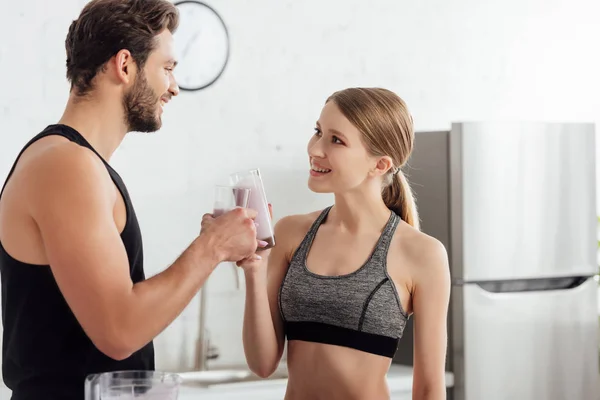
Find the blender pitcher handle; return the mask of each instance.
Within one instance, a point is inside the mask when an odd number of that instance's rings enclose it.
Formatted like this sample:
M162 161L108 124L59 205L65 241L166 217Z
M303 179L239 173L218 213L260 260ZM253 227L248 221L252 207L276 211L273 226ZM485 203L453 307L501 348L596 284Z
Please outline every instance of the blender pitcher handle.
M86 377L85 382L85 400L100 400L100 382L101 374L91 374Z

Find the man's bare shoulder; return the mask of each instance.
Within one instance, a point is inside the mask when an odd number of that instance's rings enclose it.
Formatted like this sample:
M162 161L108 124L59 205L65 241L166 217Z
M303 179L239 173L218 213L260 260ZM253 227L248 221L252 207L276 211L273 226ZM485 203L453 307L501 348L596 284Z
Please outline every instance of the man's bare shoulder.
M61 137L47 137L33 144L23 155L26 160L26 166L38 172L42 170L68 169L77 172L93 172L97 169L103 166L102 161L94 152L87 148Z
M49 200L54 199L58 200L71 196L105 195L109 197L112 193L107 181L109 177L101 159L90 150L77 144L61 138L48 137L36 142L24 152L15 169L13 185L19 188L18 192L29 202L40 203L37 199L43 197Z

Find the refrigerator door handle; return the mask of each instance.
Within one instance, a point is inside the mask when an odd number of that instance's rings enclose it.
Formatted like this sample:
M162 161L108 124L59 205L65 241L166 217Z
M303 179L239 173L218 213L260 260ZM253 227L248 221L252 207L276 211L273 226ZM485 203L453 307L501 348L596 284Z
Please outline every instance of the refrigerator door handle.
M518 292L522 293L527 292L558 291L575 290L583 285L588 279L594 279L594 276L570 276L568 277L538 278L534 279L495 280L491 281L468 281L463 283L463 285L476 285L484 291L492 294L513 293Z

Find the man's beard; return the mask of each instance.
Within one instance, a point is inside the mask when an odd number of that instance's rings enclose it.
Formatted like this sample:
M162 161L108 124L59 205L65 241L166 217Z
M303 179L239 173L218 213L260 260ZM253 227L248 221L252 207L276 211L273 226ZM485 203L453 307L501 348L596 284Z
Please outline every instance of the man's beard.
M161 119L157 115L157 108L159 100L154 92L148 84L144 73L143 72L137 76L133 86L130 91L126 93L123 99L123 107L124 105L126 123L128 127L128 131L143 132L156 132L162 125Z

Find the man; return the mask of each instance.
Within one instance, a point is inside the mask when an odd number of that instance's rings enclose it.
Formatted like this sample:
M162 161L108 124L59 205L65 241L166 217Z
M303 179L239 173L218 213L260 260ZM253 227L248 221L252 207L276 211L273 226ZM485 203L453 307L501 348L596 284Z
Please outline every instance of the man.
M106 371L154 369L153 338L172 322L190 301L216 266L223 261L238 261L251 256L262 243L256 243L255 211L238 209L211 221L172 266L146 281L144 274L142 240L134 209L122 180L107 162L128 131L151 132L160 129L162 109L179 91L172 72L176 64L173 55L172 35L178 24L178 11L168 0L92 0L71 25L66 40L67 76L71 84L70 96L62 118L33 138L18 156L0 195L0 268L2 288L3 356L3 377L15 400L82 399L85 375Z

